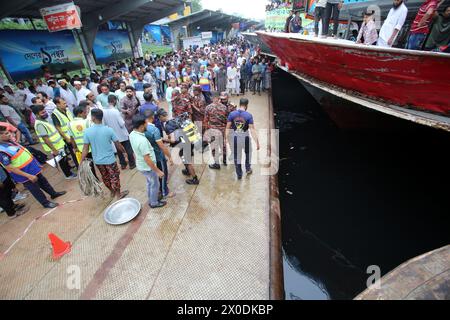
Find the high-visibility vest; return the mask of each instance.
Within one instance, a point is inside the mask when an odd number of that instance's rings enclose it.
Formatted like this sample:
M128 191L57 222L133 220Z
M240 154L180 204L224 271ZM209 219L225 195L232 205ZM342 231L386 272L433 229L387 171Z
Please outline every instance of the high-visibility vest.
M11 162L10 165L15 168L22 169L26 167L28 165L33 161L33 157L31 153L25 148L15 143L11 143L18 148L16 153L15 151L15 154L11 149L4 146L5 145L0 145L0 152L7 154L10 158Z
M64 114L56 108L56 110L55 108L52 114L53 114L56 116L60 123L60 127L63 133L67 136L69 136L68 132L69 128L68 126L69 122L74 120L73 116L70 110L66 109L66 114Z
M44 126L47 132L47 135L50 141L56 150L60 150L64 149L65 143L63 139L59 133L53 125L45 121L40 120L36 119L34 127L36 132L38 132L37 127L40 124ZM47 145L43 139L43 137L39 135L39 140L44 150L45 151L50 153L53 151Z
M70 131L71 132L76 144L78 149L80 152L83 150L84 144L84 135L85 129L89 127L88 119L76 118L74 120L69 123L69 127Z

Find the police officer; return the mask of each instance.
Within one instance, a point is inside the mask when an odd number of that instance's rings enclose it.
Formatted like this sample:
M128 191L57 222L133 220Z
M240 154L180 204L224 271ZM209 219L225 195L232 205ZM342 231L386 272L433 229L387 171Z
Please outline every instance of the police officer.
M26 148L16 143L11 141L10 133L6 127L0 126L0 161L9 173L15 182L23 184L44 208L54 208L58 206L58 204L48 200L42 191L43 190L54 199L63 195L66 194L66 191L56 192L43 175L41 166L39 163Z
M71 172L71 168L68 162L68 159L64 152L65 144L63 139L55 127L47 121L49 117L47 112L45 111L45 107L41 105L33 105L31 108L36 117L35 126L34 126L36 134L37 134L40 142L45 152L51 154L55 157L61 154L61 158L58 163L59 166L68 180L76 179L78 177Z
M228 108L220 102L220 93L216 91L212 93L213 103L207 106L205 112L205 123L206 129L205 138L210 144L215 163L208 166L212 169L218 170L220 169L219 158L219 149L221 149L223 158L223 164L227 166L226 157L225 132L226 127L228 115L229 115Z
M14 183L6 169L0 163L0 206L6 213L10 219L12 219L26 213L29 209L29 207L22 204L14 204L13 197L14 199L14 194L16 187ZM1 150L1 144L0 147Z

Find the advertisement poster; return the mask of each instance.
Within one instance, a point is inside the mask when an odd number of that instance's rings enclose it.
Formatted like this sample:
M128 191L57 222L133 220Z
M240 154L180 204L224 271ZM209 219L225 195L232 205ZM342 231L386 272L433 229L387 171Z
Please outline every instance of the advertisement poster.
M157 45L162 45L162 40L161 27L158 25L145 25L142 37L142 41L145 43Z
M73 2L59 5L40 9L40 12L43 18L47 25L49 31L54 32L64 30L69 30L77 28L81 28L82 24L77 6Z
M50 33L47 31L11 30L0 31L0 58L5 68L11 76L14 81L32 78L41 77L43 74L42 68L44 65L49 67L52 73L60 73L63 68L69 71L83 68L82 56L71 31L63 31L55 33Z
M98 31L94 43L93 50L96 61L99 64L103 64L132 57L132 50L127 30L111 30L109 31Z
M161 26L161 32L163 44L167 45L171 43L172 36L171 34L170 27L168 26Z
M286 20L289 16L291 9L289 8L279 8L281 9L277 9L266 12L265 27L267 29L284 30Z

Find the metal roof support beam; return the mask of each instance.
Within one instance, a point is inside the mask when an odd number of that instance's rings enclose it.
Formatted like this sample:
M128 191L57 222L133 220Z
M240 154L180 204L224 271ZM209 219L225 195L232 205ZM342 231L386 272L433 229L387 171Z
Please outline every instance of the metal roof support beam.
M201 23L192 24L191 26L194 31L198 27L202 28L210 26L214 27L222 23L223 19L223 17L221 16L213 16L209 18L201 21L199 22Z
M85 62L87 63L86 67L91 71L94 71L96 68L96 64L95 60L93 56L92 50L88 50L86 42L86 40L82 31L78 29L74 29L73 32L74 36L78 39L84 56L85 58Z
M199 13L194 15L196 16L192 17L186 17L180 21L175 21L171 23L168 23L172 26L177 26L192 25L201 21L208 19L214 15L215 14L213 11L209 11L209 12L210 13L206 12L203 14Z

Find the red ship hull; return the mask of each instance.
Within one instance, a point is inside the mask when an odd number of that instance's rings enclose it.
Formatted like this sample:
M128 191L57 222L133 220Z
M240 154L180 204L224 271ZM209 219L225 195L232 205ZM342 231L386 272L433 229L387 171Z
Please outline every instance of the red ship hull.
M450 54L427 52L359 45L349 41L320 39L308 36L258 32L258 36L265 42L281 61L286 63L290 71L294 71L318 81L373 99L404 107L413 108L435 113L450 115Z

